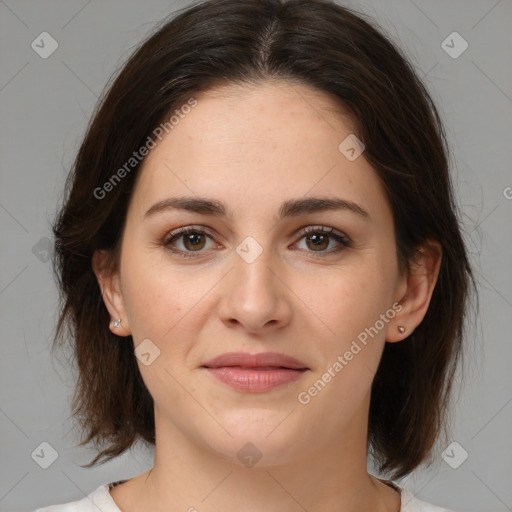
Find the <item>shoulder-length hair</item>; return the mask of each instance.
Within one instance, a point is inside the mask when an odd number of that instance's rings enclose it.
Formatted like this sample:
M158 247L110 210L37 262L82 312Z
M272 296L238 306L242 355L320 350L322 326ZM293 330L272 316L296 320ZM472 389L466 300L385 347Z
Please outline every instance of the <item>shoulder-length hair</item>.
M63 332L67 325L73 357L79 370L73 401L73 414L86 434L80 445L92 442L103 448L87 467L108 461L129 449L138 440L155 445L153 401L140 375L132 344L108 330L109 318L91 262L95 250L106 249L111 255L111 271L118 270L120 240L140 161L126 167L135 152L155 136L155 130L199 92L224 84L257 84L267 80L281 80L312 86L337 101L354 123L356 136L365 143L364 156L376 171L385 188L394 216L397 256L401 269L406 272L420 245L432 239L440 243L443 255L438 280L427 312L421 324L403 342L386 344L372 387L368 429L368 447L380 471L392 471L393 479L405 476L430 456L436 441L446 429L453 376L460 357L473 277L463 238L449 171L449 149L441 118L424 84L402 52L365 16L328 0L214 0L200 2L164 20L131 56L101 97L67 180L65 198L53 224L55 247L53 264L62 300L52 350L66 342Z

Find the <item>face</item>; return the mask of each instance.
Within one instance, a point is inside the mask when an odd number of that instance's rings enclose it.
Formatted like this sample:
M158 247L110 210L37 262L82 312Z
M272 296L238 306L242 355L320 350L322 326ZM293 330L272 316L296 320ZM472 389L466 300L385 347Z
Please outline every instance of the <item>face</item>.
M131 199L122 240L120 267L109 293L109 309L123 321L121 335L132 334L134 343L146 355L137 360L142 377L154 400L157 435L177 436L236 461L238 450L250 441L263 454L260 464L275 464L320 452L328 446L344 444L356 435L365 441L370 388L387 337L393 338L406 284L398 270L392 212L376 173L362 155L353 160L338 147L353 131L349 118L340 112L330 98L307 86L268 82L257 86L216 89L196 96L197 103L151 151L141 168ZM213 366L212 359L233 352L249 355L271 352L296 359L296 365L272 355L269 359L230 359ZM160 202L183 197L197 200L167 206Z

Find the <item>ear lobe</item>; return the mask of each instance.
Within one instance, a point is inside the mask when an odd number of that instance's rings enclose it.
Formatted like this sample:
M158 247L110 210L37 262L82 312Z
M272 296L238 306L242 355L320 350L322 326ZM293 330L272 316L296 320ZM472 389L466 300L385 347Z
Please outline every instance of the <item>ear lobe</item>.
M414 330L422 321L425 316L428 309L435 286L438 278L442 256L442 249L440 244L435 241L429 241L419 248L416 256L410 264L410 269L406 279L406 290L399 302L402 308L396 315L389 327L387 334L386 341L391 342L395 342L400 341L410 335ZM401 326L406 330L400 329Z
M121 324L117 326L113 326L111 322L109 326L114 334L121 336L127 336L131 334L127 318L125 313L124 302L120 286L120 281L119 272L111 270L110 261L112 254L105 250L99 250L94 252L92 259L92 266L100 287L103 301L111 317L111 320L121 320Z

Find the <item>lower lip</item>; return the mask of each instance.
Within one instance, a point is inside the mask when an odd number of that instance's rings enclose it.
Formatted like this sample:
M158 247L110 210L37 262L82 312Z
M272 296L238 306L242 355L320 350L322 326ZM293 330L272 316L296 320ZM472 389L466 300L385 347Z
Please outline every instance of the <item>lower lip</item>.
M222 382L237 390L256 393L268 391L299 379L306 370L301 370L281 368L269 369L256 369L236 367L221 367L217 368L206 368L213 376Z

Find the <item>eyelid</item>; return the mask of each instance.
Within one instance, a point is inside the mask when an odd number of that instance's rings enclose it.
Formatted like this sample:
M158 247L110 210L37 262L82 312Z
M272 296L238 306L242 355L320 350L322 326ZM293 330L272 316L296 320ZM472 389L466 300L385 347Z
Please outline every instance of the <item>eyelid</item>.
M165 242L182 235L186 234L190 232L195 232L208 235L213 239L214 235L210 229L200 225L188 225L178 228L174 229L166 233L163 238L163 242Z
M308 225L297 232L294 236L303 236L310 233L317 233L334 234L344 239L348 242L352 242L351 238L344 232L336 230L334 227L327 228L323 225ZM215 236L210 229L201 225L189 225L183 227L177 228L168 233L164 236L164 240L169 240L181 234L185 234L192 231L196 231L199 233L203 233L209 236L213 239Z
M301 237L308 234L313 233L319 233L331 235L337 237L344 240L349 246L352 242L351 238L345 233L337 230L333 227L326 228L326 226L320 225L312 225L304 228L299 231L296 235Z
M333 227L326 228L324 225L308 225L297 232L294 236L296 239L295 244L309 234L326 234L335 239L337 243L341 245L340 247L326 251L304 251L311 254L315 257L327 257L341 252L344 248L348 248L352 246L352 241L350 237L343 232L337 230ZM216 241L214 236L209 228L198 225L188 225L171 231L164 236L161 244L168 250L185 258L192 258L199 257L206 252L201 250L197 251L185 251L173 248L171 242L191 232L208 236L219 248L219 244Z

